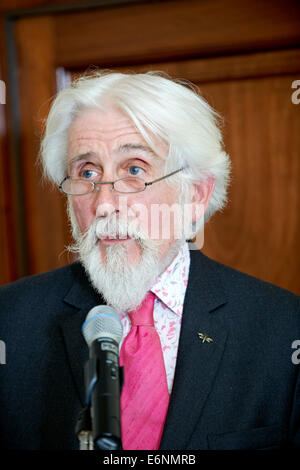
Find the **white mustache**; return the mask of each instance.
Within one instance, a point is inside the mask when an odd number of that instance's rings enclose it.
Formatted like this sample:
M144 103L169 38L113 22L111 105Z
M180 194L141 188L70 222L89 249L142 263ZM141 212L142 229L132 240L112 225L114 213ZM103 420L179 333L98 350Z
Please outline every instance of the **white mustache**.
M82 257L86 255L95 248L99 240L106 238L117 239L125 239L128 237L135 239L142 249L155 250L162 242L158 240L151 240L147 233L139 227L137 220L129 222L127 219L114 217L102 218L96 218L87 231L82 234L77 234L75 243L67 248L68 250L75 253L81 253Z

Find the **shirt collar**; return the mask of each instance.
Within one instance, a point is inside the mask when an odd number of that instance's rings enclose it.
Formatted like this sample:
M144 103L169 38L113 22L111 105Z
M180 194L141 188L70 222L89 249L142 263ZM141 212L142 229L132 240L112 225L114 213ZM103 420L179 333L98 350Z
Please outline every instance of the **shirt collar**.
M172 262L159 277L153 286L151 290L168 308L178 315L182 315L184 299L188 280L190 261L190 255L188 245L188 243L184 243L180 248L178 253Z

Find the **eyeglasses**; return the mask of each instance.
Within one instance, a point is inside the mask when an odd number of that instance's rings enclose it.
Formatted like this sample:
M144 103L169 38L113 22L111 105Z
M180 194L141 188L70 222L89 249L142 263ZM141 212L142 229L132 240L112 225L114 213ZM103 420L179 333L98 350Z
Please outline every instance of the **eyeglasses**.
M68 195L86 195L92 193L96 188L98 192L100 188L96 186L99 185L108 184L112 185L111 191L112 189L119 193L136 193L144 191L147 187L155 183L163 180L187 168L187 166L181 168L155 180L150 182L146 182L142 179L138 177L127 177L119 179L115 181L105 182L95 182L79 179L74 179L68 176L63 180L59 186L59 189L63 192Z

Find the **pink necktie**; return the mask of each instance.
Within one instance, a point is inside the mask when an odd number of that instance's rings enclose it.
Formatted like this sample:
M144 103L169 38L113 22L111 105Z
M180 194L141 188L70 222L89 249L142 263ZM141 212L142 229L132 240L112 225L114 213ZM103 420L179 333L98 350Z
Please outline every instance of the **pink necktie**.
M120 358L120 365L124 367L124 383L121 396L121 423L122 445L124 450L155 450L159 447L169 402L169 395L167 386L166 375L160 340L154 326L153 313L155 295L150 291L138 309L129 313L131 328L121 347Z

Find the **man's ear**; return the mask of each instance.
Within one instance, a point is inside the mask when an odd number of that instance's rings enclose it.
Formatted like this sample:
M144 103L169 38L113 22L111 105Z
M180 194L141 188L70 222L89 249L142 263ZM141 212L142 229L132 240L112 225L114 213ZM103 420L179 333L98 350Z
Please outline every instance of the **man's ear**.
M215 177L209 176L204 180L199 183L193 184L192 192L191 196L192 212L192 222L194 223L198 221L202 217L206 211L212 194L215 186Z

